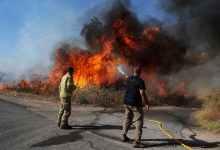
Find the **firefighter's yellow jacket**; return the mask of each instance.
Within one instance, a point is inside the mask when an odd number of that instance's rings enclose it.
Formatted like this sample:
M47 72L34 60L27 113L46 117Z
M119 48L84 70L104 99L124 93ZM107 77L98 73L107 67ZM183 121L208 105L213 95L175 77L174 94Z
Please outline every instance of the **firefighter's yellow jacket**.
M59 87L60 97L69 97L69 96L71 97L73 92L76 88L76 87L73 82L73 80L69 73L68 73L64 75L61 80Z

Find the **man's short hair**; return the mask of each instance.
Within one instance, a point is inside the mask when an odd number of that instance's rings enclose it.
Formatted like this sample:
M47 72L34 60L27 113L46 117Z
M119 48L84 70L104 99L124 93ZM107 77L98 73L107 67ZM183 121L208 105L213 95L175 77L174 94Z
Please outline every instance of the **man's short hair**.
M136 74L140 75L142 70L141 66L135 66L134 71Z
M74 72L74 68L73 67L69 67L68 69L68 73L70 73L70 74Z

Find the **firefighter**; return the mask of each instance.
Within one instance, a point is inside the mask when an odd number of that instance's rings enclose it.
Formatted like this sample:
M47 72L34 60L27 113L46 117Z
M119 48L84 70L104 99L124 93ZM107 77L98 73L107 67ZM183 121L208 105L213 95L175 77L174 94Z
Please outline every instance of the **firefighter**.
M60 100L60 108L58 116L58 127L60 127L62 129L69 129L71 128L68 123L68 119L71 113L71 99L73 91L77 88L76 87L73 82L73 78L74 68L70 67L69 66L68 71L62 78L59 86Z
M135 138L133 143L133 147L138 148L144 147L146 145L144 145L140 142L141 140L143 123L144 115L144 111L148 111L149 109L149 104L145 91L146 90L145 83L140 77L141 72L141 68L140 66L136 66L134 69L134 76L128 77L126 81L125 90L124 104L125 108L125 118L123 124L123 129L122 140L123 142L128 141L131 139L128 137L127 136L128 131L132 123L134 116L135 123L136 121L135 127L136 125L135 132Z

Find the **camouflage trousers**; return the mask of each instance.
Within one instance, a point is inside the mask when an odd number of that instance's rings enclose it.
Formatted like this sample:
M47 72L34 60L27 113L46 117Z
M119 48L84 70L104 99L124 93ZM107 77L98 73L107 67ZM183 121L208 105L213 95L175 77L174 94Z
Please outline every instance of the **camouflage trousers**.
M135 139L136 141L140 141L141 139L142 134L143 120L144 115L143 110L143 108L141 107L135 106L131 106L125 105L125 117L123 125L123 134L127 134L130 127L132 123L134 117L134 119L136 128L135 129Z
M65 124L63 125L68 125L68 119L71 114L71 97L60 97L60 107L58 117L58 123Z

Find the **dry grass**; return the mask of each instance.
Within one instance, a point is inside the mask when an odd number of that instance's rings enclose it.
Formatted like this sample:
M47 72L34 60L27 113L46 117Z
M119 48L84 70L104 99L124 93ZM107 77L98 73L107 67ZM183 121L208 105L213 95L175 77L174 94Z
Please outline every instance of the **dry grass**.
M0 90L0 94L6 95L13 96L21 98L24 98L32 100L32 99L44 101L54 101L54 102L59 100L59 96L58 92L41 94L31 91L15 90L6 89L4 90Z
M124 91L122 88L116 87L108 87L98 88L94 86L91 85L86 88L82 89L77 89L74 93L73 98L73 102L82 105L100 106L103 107L119 107L123 106L123 101ZM0 90L0 94L14 96L22 98L39 100L50 101L59 101L59 93L58 89L53 90L52 92L48 92L40 93L37 91L25 89L17 90L6 89L4 90Z
M74 99L77 103L82 104L89 104L94 106L111 107L120 107L123 105L123 101L124 91L122 88L115 87L101 88L102 89L92 86L88 86L90 87L76 91Z
M220 89L216 88L212 88L208 93L204 100L202 109L196 113L195 117L197 121L200 125L206 129L218 132L220 132Z
M74 102L80 105L89 105L93 106L110 107L122 107L123 105L124 91L124 87L120 86L116 86L106 87L99 88L92 85L90 85L83 89L77 89L74 94L73 99ZM1 91L1 93L19 97L24 97L24 98L41 100L52 101L59 101L59 95L58 88L52 88L52 90L51 91L47 91L41 92L39 90L33 89L18 89L20 90L9 89ZM184 104L185 104L185 98L177 95L172 95L165 98L160 97L157 92L154 91L156 90L151 90L151 88L148 88L147 91L148 100L149 100L151 105L175 105L180 106Z

